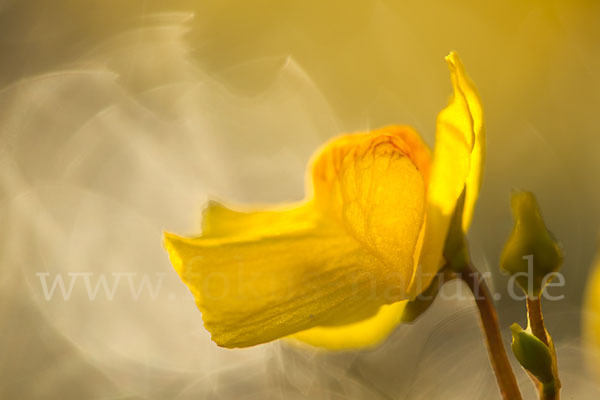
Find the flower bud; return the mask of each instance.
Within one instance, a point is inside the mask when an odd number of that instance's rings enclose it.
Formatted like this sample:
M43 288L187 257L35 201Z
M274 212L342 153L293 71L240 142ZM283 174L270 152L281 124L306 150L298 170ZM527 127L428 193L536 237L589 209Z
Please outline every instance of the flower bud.
M539 296L552 274L559 269L563 261L563 255L560 246L546 227L541 215L537 202L533 194L529 192L513 192L511 199L511 207L515 222L513 229L505 245L501 256L500 265L501 269L514 277L516 282L531 299Z
M513 339L511 347L515 356L523 368L532 374L543 384L549 384L555 381L552 368L553 362L551 351L543 342L530 333L524 330L516 322L510 326Z

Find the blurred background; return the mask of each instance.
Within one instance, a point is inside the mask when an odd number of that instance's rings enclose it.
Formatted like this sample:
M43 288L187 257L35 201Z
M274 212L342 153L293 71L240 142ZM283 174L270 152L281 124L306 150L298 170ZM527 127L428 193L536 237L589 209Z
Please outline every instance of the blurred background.
M279 342L243 350L222 350L211 342L192 299L172 269L161 245L161 232L198 233L200 211L208 197L236 203L273 203L303 198L305 164L316 146L336 134L395 124L411 124L433 146L435 119L451 92L444 56L451 50L458 51L481 94L486 111L488 155L484 184L469 237L475 262L492 273L502 327L525 322L524 304L507 298L506 278L498 273L499 254L513 223L508 205L512 188L535 191L549 227L564 244L566 287L550 289L564 300L544 303L547 325L557 344L565 398L596 399L600 393L588 357L594 350L582 343L581 322L591 314L582 308L585 285L597 248L600 223L599 149L600 69L600 3L593 1L402 1L328 2L145 0L0 0L0 246L0 398L10 399L499 399L472 303L467 300L440 301L414 325L400 327L381 348L334 354L295 348ZM526 375L518 373L526 398L536 398Z

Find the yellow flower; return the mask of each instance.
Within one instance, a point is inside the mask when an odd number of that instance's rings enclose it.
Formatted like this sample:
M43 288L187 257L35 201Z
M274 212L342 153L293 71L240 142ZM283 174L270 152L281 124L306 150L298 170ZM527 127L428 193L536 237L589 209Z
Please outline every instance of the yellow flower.
M407 299L413 298L427 287L443 263L442 252L451 217L458 199L465 188L464 231L469 225L481 182L484 148L483 117L479 98L457 55L453 52L447 57L454 93L449 104L438 116L433 162L428 148L414 130L405 126L393 126L371 132L345 135L332 139L317 152L310 164L308 174L310 183L304 202L264 211L234 211L212 201L204 211L201 237L186 238L166 233L165 244L175 269L194 295L206 328L220 347L246 347L289 336L314 345L334 349L344 349L375 345L385 338L398 323Z

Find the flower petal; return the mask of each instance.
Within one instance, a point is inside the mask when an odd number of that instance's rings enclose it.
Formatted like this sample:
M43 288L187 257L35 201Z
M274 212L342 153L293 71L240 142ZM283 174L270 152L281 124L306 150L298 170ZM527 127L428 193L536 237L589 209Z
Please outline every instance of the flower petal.
M323 222L309 230L290 231L276 236L236 239L188 239L169 234L165 234L165 245L176 270L195 296L198 307L202 312L205 325L218 345L225 347L244 347L266 342L320 325L348 324L373 315L383 303L398 300L404 291L402 277L394 271L337 226Z
M347 325L332 327L317 327L303 331L290 336L291 338L313 346L325 348L329 350L344 350L373 347L385 340L398 324L408 301L402 301L387 305L383 305L375 315L366 319Z
M464 99L472 120L473 140L468 173L466 181L465 202L463 213L463 230L466 232L470 226L476 202L478 197L482 182L485 159L485 149L486 145L485 136L485 129L483 117L483 108L479 95L475 86L468 76L460 59L456 53L452 52L448 57L448 61L451 66L455 68L453 75L455 75L456 82L453 87L458 87Z
M427 222L422 252L419 262L420 267L411 286L411 292L414 296L427 286L441 265L443 248L456 202L465 188L465 201L462 225L465 232L470 224L481 184L485 149L485 139L482 106L476 89L466 73L464 67L457 54L453 52L446 57L450 70L454 93L447 107L440 112L437 119L436 139L427 200Z
M314 199L316 206L326 215L330 216L342 224L349 233L365 246L403 273L409 283L416 264L414 257L423 223L423 203L429 176L430 155L429 150L417 133L408 127L392 126L368 133L348 135L330 141L316 157L312 164ZM409 257L414 262L408 263Z
M233 210L211 199L203 211L202 220L202 238L257 236L275 235L292 230L309 229L314 226L316 214L311 204L292 204L269 209L265 211L241 211Z
M398 321L400 306L381 307L407 298L407 288L414 271L415 255L422 229L425 204L425 188L429 158L428 150L415 133L405 128L390 128L378 132L345 136L332 141L322 149L312 164L314 195L301 205L272 211L238 212L212 202L205 211L202 237L187 239L166 233L165 244L176 270L193 293L214 341L223 347L246 347L309 330L306 334L298 336L316 344L315 333L319 333L321 345L338 348L372 344L386 336ZM341 342L340 333L347 339Z

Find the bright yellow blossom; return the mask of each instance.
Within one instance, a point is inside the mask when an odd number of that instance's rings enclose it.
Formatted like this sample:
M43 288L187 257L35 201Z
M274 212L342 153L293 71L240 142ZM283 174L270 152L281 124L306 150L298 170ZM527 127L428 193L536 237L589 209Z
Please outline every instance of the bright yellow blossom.
M332 139L317 152L310 164L306 199L301 203L264 211L235 211L212 201L204 211L201 237L186 238L165 233L165 245L176 270L194 295L206 328L220 347L246 347L289 336L314 345L334 349L354 348L378 344L397 325L406 300L413 298L426 288L443 263L442 254L447 231L458 198L465 189L464 231L468 228L481 183L484 149L483 117L479 98L457 55L452 53L447 57L454 93L449 104L438 116L435 147L432 162L430 151L415 131L405 126L393 126L370 132L345 135Z

